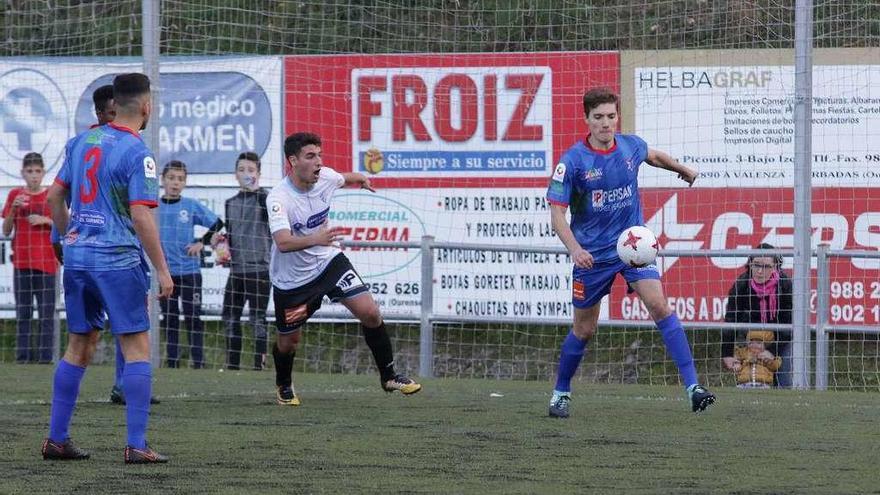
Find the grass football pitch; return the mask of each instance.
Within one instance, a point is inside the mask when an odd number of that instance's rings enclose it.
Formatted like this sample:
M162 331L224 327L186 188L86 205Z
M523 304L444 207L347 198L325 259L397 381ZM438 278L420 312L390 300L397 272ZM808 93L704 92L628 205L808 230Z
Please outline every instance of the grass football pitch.
M437 379L424 381L424 390L411 398L383 393L375 376L300 374L294 377L304 404L298 408L274 405L273 372L230 372L158 369L153 390L163 401L152 409L149 438L152 445L172 458L166 466L125 466L121 460L125 433L124 409L107 401L113 369L106 366L91 367L85 377L70 435L92 454L90 461L48 462L39 458L39 446L47 431L52 370L50 366L0 364L0 493L262 493L880 493L877 465L880 395L874 393L718 390L719 402L705 414L692 414L679 387L574 384L573 416L568 421L546 418L550 383L507 381Z

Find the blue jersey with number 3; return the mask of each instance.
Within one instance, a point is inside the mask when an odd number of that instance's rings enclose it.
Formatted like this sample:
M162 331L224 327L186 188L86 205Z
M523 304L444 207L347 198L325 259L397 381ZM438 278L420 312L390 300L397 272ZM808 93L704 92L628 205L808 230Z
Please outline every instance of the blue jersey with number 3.
M571 213L571 228L578 243L591 254L597 263L616 259L616 241L621 232L626 228L643 223L637 180L640 164L647 159L647 145L639 136L616 134L614 146L609 150L593 150L585 139L571 147L562 157L551 178L546 197L550 203L570 207Z
M55 180L59 184L68 189L70 205L70 219L63 237L64 263L66 268L75 270L106 271L125 269L140 264L143 258L141 245L135 233L131 217L131 205L157 206L158 189L157 166L148 148L137 133L127 128L108 124L90 129L76 136L67 143L65 160Z

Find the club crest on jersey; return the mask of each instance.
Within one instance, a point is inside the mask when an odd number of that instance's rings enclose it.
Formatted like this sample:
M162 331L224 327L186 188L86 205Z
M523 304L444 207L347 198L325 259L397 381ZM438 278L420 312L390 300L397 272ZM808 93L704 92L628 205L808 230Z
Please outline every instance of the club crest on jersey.
M603 176L603 170L594 168L586 171L583 178L586 181L600 180Z
M552 177L552 181L563 182L564 178L566 171L566 165L561 162L557 164Z
M178 215L178 219L180 223L189 223L189 212L186 210L181 210Z

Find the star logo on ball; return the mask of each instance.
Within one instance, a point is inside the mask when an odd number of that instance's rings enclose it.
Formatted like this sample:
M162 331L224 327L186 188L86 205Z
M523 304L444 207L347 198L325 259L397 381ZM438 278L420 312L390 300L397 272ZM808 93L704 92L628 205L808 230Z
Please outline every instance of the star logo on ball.
M637 244L642 238L634 235L631 231L627 233L628 236L626 240L623 245L628 247L632 247L633 250L638 250Z

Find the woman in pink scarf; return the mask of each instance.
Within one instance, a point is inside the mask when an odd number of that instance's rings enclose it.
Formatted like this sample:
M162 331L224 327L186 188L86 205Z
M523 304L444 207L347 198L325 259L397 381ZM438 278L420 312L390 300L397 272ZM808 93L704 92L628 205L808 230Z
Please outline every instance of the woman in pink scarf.
M751 256L747 265L747 270L738 277L729 292L725 321L735 323L754 323L791 324L792 300L792 281L781 269L782 261L781 256ZM776 376L776 385L781 388L789 388L791 384L791 373L790 331L776 331L776 343L770 346L770 350L773 354L782 358L782 366ZM736 363L734 355L734 346L737 336L735 331L722 331L722 358L725 368L733 370ZM772 245L761 243L755 249L775 249Z

